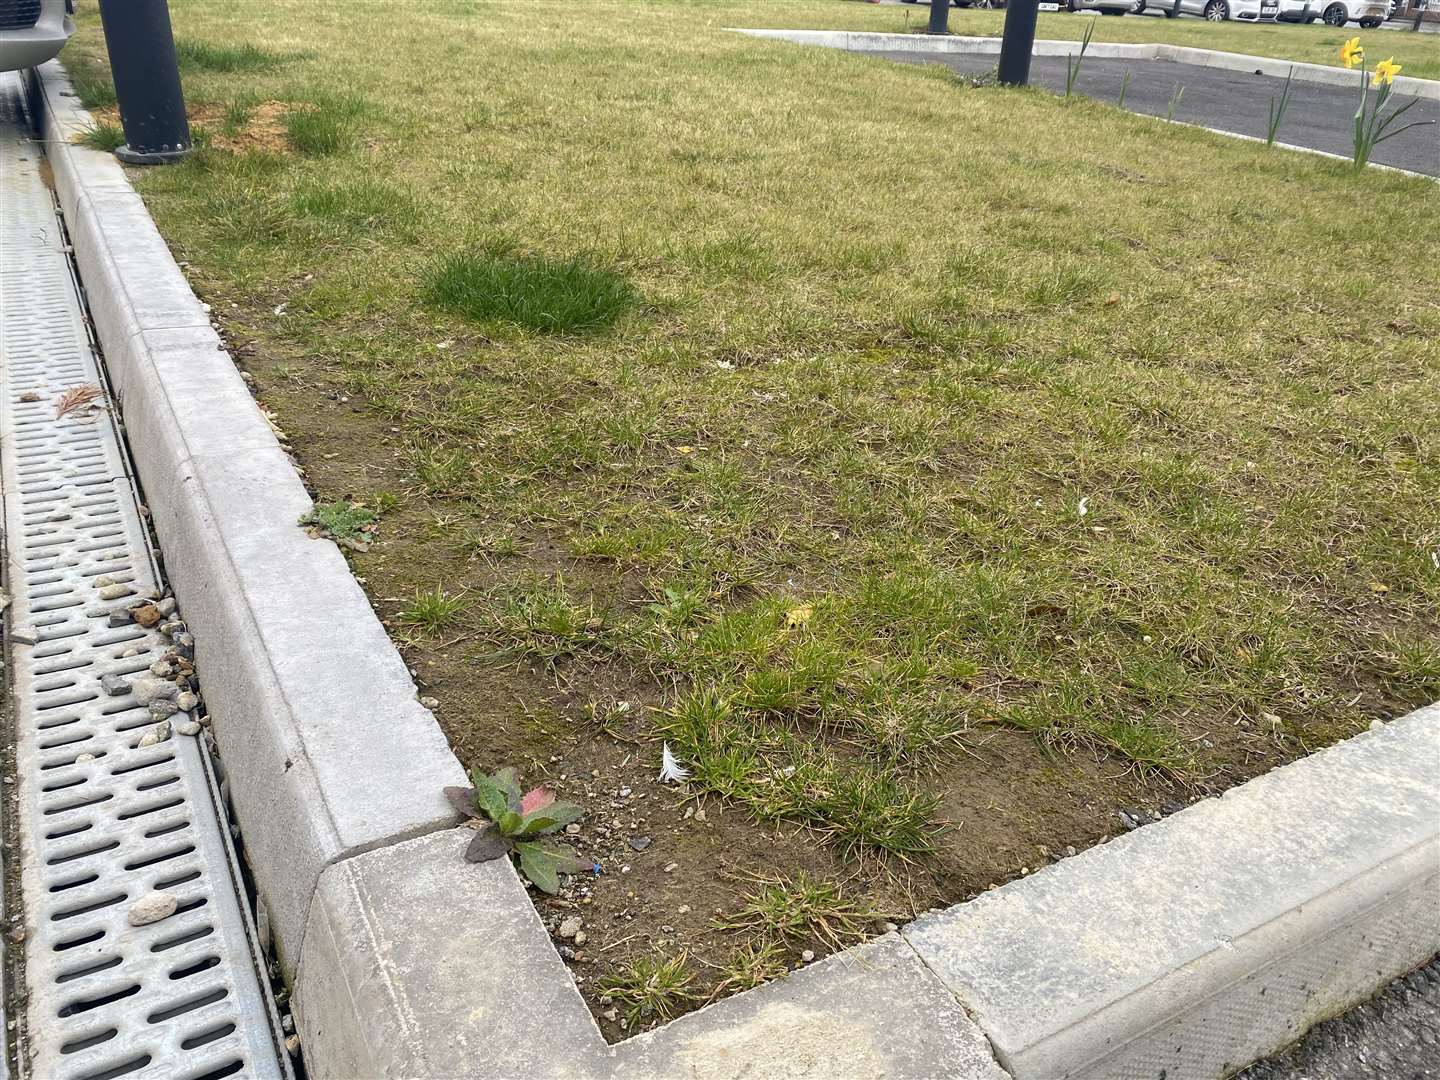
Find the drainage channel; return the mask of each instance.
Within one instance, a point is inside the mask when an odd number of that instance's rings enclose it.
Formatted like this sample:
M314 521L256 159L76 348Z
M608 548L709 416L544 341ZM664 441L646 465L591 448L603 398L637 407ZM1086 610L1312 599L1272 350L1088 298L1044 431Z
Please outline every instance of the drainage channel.
M150 710L112 678L142 676L172 645L161 633L110 615L164 589L100 365L91 344L63 228L45 174L41 147L26 136L18 81L0 75L0 458L8 608L7 664L15 760L14 798L4 803L18 851L4 880L7 911L23 910L23 921L8 926L8 949L23 953L23 987L10 998L19 1074L62 1080L104 1080L120 1076L202 1080L235 1075L288 1078L291 1074L205 745L179 713L167 734ZM148 923L141 911L174 903L173 913Z

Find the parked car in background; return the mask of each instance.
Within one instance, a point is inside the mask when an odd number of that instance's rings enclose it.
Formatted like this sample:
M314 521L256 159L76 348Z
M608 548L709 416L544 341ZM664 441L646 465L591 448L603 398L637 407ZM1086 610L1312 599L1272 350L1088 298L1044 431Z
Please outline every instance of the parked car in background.
M1150 6L1163 11L1168 16L1173 17L1179 13L1200 16L1210 21L1220 22L1234 20L1252 22L1273 22L1280 18L1282 0L1180 0L1177 13L1173 0L1156 0Z
M1070 12L1087 11L1097 11L1102 14L1113 15L1122 15L1137 10L1135 0L1066 0L1061 6Z
M73 11L73 0L0 0L0 72L26 69L43 63L56 56L74 31L74 24L70 16Z
M1350 22L1356 22L1363 28L1370 29L1380 26L1389 15L1389 0L1319 0L1312 9L1328 26L1341 27Z

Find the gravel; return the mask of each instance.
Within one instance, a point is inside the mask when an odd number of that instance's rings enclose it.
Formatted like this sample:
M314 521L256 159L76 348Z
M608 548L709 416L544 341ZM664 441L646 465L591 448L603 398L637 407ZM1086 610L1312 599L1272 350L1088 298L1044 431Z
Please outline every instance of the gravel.
M1393 982L1374 998L1343 1015L1316 1026L1302 1040L1284 1054L1255 1063L1238 1076L1237 1080L1427 1080L1440 1077L1440 957Z

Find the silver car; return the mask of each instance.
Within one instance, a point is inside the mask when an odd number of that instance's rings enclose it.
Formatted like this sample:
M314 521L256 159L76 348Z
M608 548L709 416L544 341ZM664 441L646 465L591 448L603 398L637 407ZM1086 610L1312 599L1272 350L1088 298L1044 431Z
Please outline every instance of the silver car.
M1201 16L1210 21L1219 22L1233 20L1252 22L1274 22L1280 18L1281 0L1179 0L1178 11L1173 0L1156 0L1151 5L1171 17L1181 13Z
M26 69L43 63L56 56L74 31L74 25L70 16L73 11L73 0L0 0L0 72Z

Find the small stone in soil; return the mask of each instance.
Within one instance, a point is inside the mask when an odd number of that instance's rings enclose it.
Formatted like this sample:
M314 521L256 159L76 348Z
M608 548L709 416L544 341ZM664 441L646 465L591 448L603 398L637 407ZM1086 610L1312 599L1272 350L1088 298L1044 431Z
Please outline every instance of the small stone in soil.
M811 950L805 950L801 952L801 961L808 963L815 959L815 953Z
M628 842L630 847L637 852L643 852L651 845L652 839L647 836L635 836L630 838Z
M564 939L573 939L580 931L583 923L579 917L572 916L565 919L561 922L557 932L558 936Z
M702 808L696 811L695 816L695 820L699 822L703 822L707 821L706 811Z
M578 823L573 823L566 826L565 832L569 835L577 835L581 832L581 827Z
M589 938L585 931L581 930L576 933L573 940L576 947L583 946Z
M679 864L677 863L668 863L663 869L665 873L669 873L673 871L678 868Z

